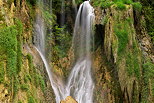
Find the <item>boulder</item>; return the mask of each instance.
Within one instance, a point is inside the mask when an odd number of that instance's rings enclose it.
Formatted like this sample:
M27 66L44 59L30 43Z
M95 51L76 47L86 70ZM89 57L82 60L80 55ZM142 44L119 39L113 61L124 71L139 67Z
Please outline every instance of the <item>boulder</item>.
M61 101L60 103L77 103L77 101L70 96L66 97L66 99Z

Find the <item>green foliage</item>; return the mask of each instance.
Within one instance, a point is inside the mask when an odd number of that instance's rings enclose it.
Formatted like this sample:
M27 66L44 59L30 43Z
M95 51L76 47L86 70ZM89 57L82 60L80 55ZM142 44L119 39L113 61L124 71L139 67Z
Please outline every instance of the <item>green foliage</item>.
M150 61L152 60L146 60L146 61L143 65L143 77L144 75L143 79L144 81L142 93L142 102L146 102L145 103L149 102L150 103L149 98L148 100L150 92L151 92L153 97L154 95L154 74L153 76L154 72L154 68L153 70L154 66L154 64ZM151 86L153 88L148 88ZM151 84L150 81L149 80L151 80Z
M15 78L14 76L13 87L13 97L15 97L20 87L20 85L17 75Z
M113 0L115 1L107 0L98 0L93 3L95 7L102 7L104 9L108 8L112 5L115 4L119 10L125 10L126 9L126 5L125 4L129 5L133 5L134 9L138 11L141 11L142 7L141 3L139 2L134 2L131 0Z
M139 11L140 12L142 8L142 6L140 2L134 2L131 0L114 0L114 2L117 6L117 8L121 10L125 10L126 8L125 4L129 5L133 5L134 10Z
M13 49L15 52L17 48L17 38L16 40L17 31L15 26L11 26L9 27L5 27L0 29L0 44L6 51L10 49Z
M146 26L145 26L147 30L149 35L151 36L153 43L154 45L154 7L151 3L150 1L142 0L141 1L143 5L143 12L146 22Z
M34 78L35 82L34 82L36 87L40 86L42 91L44 92L45 90L46 85L45 84L44 78L39 74L35 73L34 76Z
M125 4L121 2L117 2L116 1L117 9L121 10L125 10L126 8Z
M16 54L17 48L17 39L16 37L18 32L17 31L16 27L15 26L11 26L9 27L5 27L1 29L0 30L0 46L2 46L2 48L6 51L7 57L7 70L8 68L7 72L9 73L7 73L9 78L12 78L13 75L15 77L17 70L17 66L16 68L17 64L17 52Z
M24 91L28 91L29 89L29 85L25 84L22 84L20 87L20 89Z
M128 41L128 29L127 31L128 27L128 23L126 21L124 22L120 24L120 23L115 25L114 30L114 31L118 38L118 54L119 54L124 51L127 45Z
M153 73L154 75L154 65L149 59L143 66L144 69L144 73L146 73L145 77L148 78L153 78L154 77Z
M27 83L29 80L31 83L32 80L31 75L27 74L26 74L24 78L24 82Z
M52 45L53 49L53 52L55 52L59 58L62 58L66 56L67 55L67 51L69 50L70 45L71 41L70 43L71 39L71 35L67 32L66 32L64 28L60 28L57 26L56 25L53 29L54 33L53 31L54 37L52 38L56 41L52 44L53 46Z
M118 21L119 19L118 17L116 18L117 22L114 25L114 32L117 37L118 41L118 52L119 60L120 60L125 57L126 62L126 66L129 77L130 76L134 75L135 76L139 79L140 75L140 67L139 56L139 52L136 41L133 38L132 40L133 44L134 45L130 46L129 41L129 39L131 39L134 33L134 29L131 28L132 23L133 25L133 20L131 18L127 18L124 20ZM130 47L131 50L130 50L126 47Z
M45 90L45 86L46 87L44 79L40 74L39 79L39 81L41 89L44 93Z
M115 4L116 2L120 2L124 4L131 4L132 2L132 0L114 0Z
M15 77L17 73L17 66L16 68L17 62L17 53L11 49L7 51L8 56L7 61L7 67L8 71L7 69L9 78L12 78L13 75Z
M35 100L36 99L32 96L29 96L28 99L28 103L36 103Z
M46 25L50 30L53 24L54 26L56 23L56 17L53 13L52 15L49 10L43 10L42 14L43 12L43 17L46 23Z
M136 2L132 3L134 10L139 11L139 13L142 9L142 6L140 2Z
M27 54L28 64L30 69L33 69L33 59L31 55L32 54Z
M0 62L0 84L4 82L4 63L2 62Z
M102 23L103 25L107 24L108 20L108 16L104 16L103 20L102 18Z
M132 53L128 53L127 56L126 61L127 71L129 76L133 75L134 74L138 79L140 76L140 69L138 60L137 56L138 57L136 54Z
M108 8L115 3L109 0L97 0L99 1L95 1L94 4L95 7L99 7L97 6L104 8L102 9Z
M34 79L34 83L35 87L39 87L39 77L37 73L34 73L33 75Z
M132 0L123 0L123 3L126 4L132 4L133 3Z
M18 33L17 38L18 42L17 43L17 72L18 74L21 70L22 62L22 46L21 48L22 40L23 26L21 21L17 19L16 18L15 22Z

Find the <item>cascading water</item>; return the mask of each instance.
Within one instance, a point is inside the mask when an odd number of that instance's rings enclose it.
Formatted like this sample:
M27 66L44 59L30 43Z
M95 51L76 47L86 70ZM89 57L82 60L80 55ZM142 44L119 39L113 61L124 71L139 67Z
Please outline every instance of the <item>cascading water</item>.
M38 8L38 11L36 17L36 21L34 27L36 36L35 34L35 37L34 42L36 47L35 47L39 54L40 54L40 58L41 57L46 69L47 73L49 77L50 82L55 94L56 98L56 102L59 103L60 101L61 99L62 101L61 95L64 94L64 90L62 89L64 89L61 81L56 78L58 77L53 78L54 76L54 74L52 74L51 69L46 59L45 54L46 53L45 50L45 27L44 22L41 11L41 8ZM43 5L44 7L44 3L41 1L40 0L38 4L39 6Z
M75 57L75 61L77 61L69 77L68 82L65 89L67 93L66 92L66 96L68 96L70 95L75 98L78 102L79 103L91 103L93 102L92 95L93 97L93 92L94 84L91 75L91 70L92 66L91 59L91 51L93 44L93 25L95 16L94 15L94 11L92 7L89 2L90 1L84 1L86 2L82 3L79 9L76 19L74 31L73 42L74 51Z
M35 30L36 36L35 41L36 49L40 55L43 61L50 80L52 88L53 88L56 98L56 103L60 103L60 101L64 99L68 96L72 96L78 103L92 103L93 101L93 91L94 85L91 74L92 63L91 56L91 52L93 41L93 25L95 16L94 15L94 11L92 7L89 2L90 1L84 1L86 2L82 3L79 9L76 19L73 38L73 43L75 58L75 66L74 66L68 79L68 83L65 85L63 85L62 81L56 78L52 78L54 77L54 75L51 71L50 67L46 59L45 54L45 32L44 28L45 28L43 19L41 15L41 13L38 13L36 20L35 26Z

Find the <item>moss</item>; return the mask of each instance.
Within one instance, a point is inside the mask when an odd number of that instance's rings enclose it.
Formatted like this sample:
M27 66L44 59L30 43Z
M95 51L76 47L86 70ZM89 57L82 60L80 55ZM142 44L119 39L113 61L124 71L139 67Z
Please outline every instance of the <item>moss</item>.
M27 54L28 64L30 69L33 69L33 59L31 55L32 54Z
M46 88L44 79L40 74L39 79L39 81L41 89L44 93L45 90L45 86Z
M13 97L14 99L20 87L20 85L17 75L15 78L14 76L13 87Z
M128 41L128 29L127 31L128 27L128 24L125 20L125 22L117 24L114 26L114 31L116 35L118 38L118 54L121 54L125 49L127 45Z
M154 75L154 69L153 71L154 65L149 58L148 61L147 59L143 65L143 82L144 80L143 84L142 97L142 102L150 102L148 103L153 102L149 100L149 96L154 97L154 78L153 80L154 76L153 73ZM151 84L150 81L149 80L151 80ZM148 88L151 87L153 88Z
M21 68L21 63L20 63L22 59L21 58L22 54L21 56L21 46L19 42L20 41L17 41L19 35L21 35L21 31L20 30L18 30L22 28L18 25L12 25L14 26L5 27L4 25L4 27L0 29L0 45L4 53L5 50L6 58L5 57L6 61L6 70L7 68L6 73L7 75L10 80L10 84L8 84L10 88L9 88L12 93L13 91L13 98L14 98L18 91L19 87L18 72L20 66Z
M34 73L33 76L34 80L34 84L36 88L39 86L39 77L37 73Z
M4 68L4 63L2 62L0 62L0 84L4 82L4 73L5 75Z
M97 1L99 0L96 1L92 4L96 7L98 7L98 6L104 9L108 8L115 3L109 0L101 0Z
M17 73L17 66L16 68L17 62L17 53L11 49L12 50L7 51L8 56L7 59L7 73L9 78L12 78L14 76L15 77Z
M135 39L134 38L135 34L134 36L135 31L132 27L133 22L134 23L132 19L127 17L128 18L123 19L123 13L125 12L121 11L119 12L119 16L117 16L113 19L116 21L114 25L114 32L117 37L118 43L118 63L121 63L122 58L125 58L126 62L126 70L129 76L134 76L138 78L139 79L141 75L140 74L140 63L139 58L140 54L139 56L140 51L139 50ZM129 43L132 42L133 44Z
M31 83L32 80L31 75L27 74L26 74L24 78L24 82L27 83L29 80Z
M102 20L102 25L103 25L107 24L108 20L108 16L105 16Z
M142 6L140 2L136 2L132 3L134 10L136 10L140 12L142 10Z
M148 33L151 37L154 45L154 28L153 30L154 26L154 7L152 3L151 4L150 0L149 1L145 0L140 0L142 3L143 7L141 8L143 8L142 12L143 10L142 14L143 12L146 22L146 26L145 27L148 32Z
M132 0L123 0L123 3L126 4L132 4L133 3Z
M22 84L20 87L21 90L24 91L28 91L29 89L29 85L25 84Z
M45 87L46 87L44 79L40 74L36 73L34 75L34 81L35 79L34 84L37 88L38 87L40 86L42 91L44 92L45 91Z
M15 77L17 69L16 67L17 63L17 52L16 54L17 48L17 40L16 36L17 34L17 30L15 26L11 26L9 27L5 27L1 29L0 30L0 44L4 50L5 52L6 50L7 58L7 70L8 68L7 73L9 78L12 78L13 75Z
M126 7L124 3L120 2L116 2L117 9L122 10L126 10Z
M33 96L29 96L28 99L28 103L36 103L35 98Z
M140 70L138 56L136 54L132 53L128 53L127 55L126 62L127 71L129 76L135 75L139 80L140 74Z
M17 43L17 72L18 74L21 70L22 62L22 46L21 48L22 44L22 39L23 27L22 22L20 20L16 19L15 22L17 29L18 33L17 38L18 42Z

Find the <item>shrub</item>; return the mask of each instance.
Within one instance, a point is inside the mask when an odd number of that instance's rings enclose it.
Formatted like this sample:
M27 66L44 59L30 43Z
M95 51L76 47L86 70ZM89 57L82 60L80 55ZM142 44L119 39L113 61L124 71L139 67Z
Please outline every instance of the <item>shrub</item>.
M142 10L142 6L140 2L135 2L133 3L132 4L134 9L140 12Z
M98 6L103 8L104 9L108 8L115 3L109 0L101 0L99 1L95 1L94 4L95 7L99 7Z
M124 4L121 2L116 2L117 8L117 9L121 10L125 10L126 8L125 4Z
M123 0L123 3L126 4L132 4L133 3L132 0Z
M102 8L106 9L107 8L108 8L115 3L111 2L105 2L103 3L102 4Z

